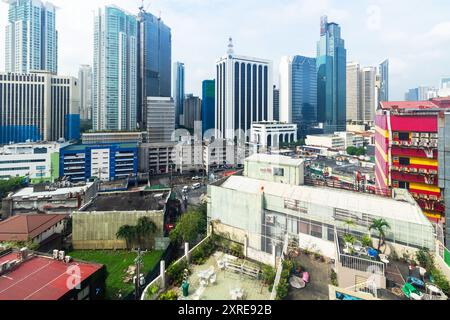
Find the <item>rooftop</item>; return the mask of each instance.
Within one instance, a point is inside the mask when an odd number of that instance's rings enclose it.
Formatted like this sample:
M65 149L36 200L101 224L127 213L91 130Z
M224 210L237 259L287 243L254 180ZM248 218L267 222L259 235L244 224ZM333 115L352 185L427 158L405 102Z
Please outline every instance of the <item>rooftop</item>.
M435 110L443 108L450 108L450 98L440 98L436 99L422 101L397 101L381 102L380 105L381 109L385 110L396 109L410 109Z
M299 166L303 165L304 161L303 159L296 159L289 157L277 155L265 154L255 154L245 159L247 160L245 161L254 162L258 162L270 164L274 164L290 166Z
M86 185L63 188L57 188L53 190L48 190L40 192L36 192L33 187L28 187L20 190L11 197L15 198L21 198L42 197L48 197L61 196L69 194L75 194L84 192L90 188L94 183L86 183Z
M138 144L132 143L107 143L105 144L79 144L71 145L67 147L64 148L65 151L83 151L87 148L105 148L105 146L118 146L121 148L136 148Z
M323 205L326 198L326 205L330 207L346 210L357 213L364 213L381 218L397 220L424 225L430 225L430 223L417 205L404 201L400 201L385 197L342 190L338 189L324 188L305 186L293 186L285 184L269 182L261 180L251 179L246 177L236 176L230 176L221 186L225 188L248 193L260 193L263 187L266 194L288 199L296 200L304 202L310 205Z
M164 189L166 190L150 191L127 192L105 193L100 194L89 204L81 211L150 211L163 210L166 203L171 193L170 189Z
M44 232L67 217L66 215L58 214L32 214L28 215L22 215L14 216L4 221L0 222L0 241L27 241L36 237Z
M71 290L67 286L68 281L70 281L71 274L67 272L68 268L74 266L79 268L79 274L81 283L103 267L103 265L90 263L78 262L74 262L67 264L61 261L54 260L50 257L39 255L34 255L29 258L1 277L0 278L0 300L57 300L61 298ZM13 252L0 257L0 264L9 261L17 260L18 254Z

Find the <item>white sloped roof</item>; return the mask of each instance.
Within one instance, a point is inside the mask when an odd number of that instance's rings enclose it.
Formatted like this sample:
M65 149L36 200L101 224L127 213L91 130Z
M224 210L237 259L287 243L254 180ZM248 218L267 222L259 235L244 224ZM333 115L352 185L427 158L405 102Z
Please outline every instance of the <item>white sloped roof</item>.
M335 208L369 214L377 217L397 220L424 225L431 225L429 221L423 214L420 208L416 205L403 201L399 201L385 197L337 189L302 186L293 186L285 184L276 183L239 176L231 176L228 180L223 183L221 187L249 193L259 193L263 187L266 194L280 197L286 199L290 199L318 205L324 205Z

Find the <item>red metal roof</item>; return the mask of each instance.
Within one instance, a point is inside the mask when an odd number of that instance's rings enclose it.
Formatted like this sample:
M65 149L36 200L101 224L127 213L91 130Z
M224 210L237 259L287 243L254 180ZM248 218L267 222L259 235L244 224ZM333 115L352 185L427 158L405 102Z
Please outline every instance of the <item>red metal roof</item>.
M16 267L16 268L0 277L0 300L57 300L63 297L67 293L72 290L68 285L73 284L81 283L104 266L97 264L73 262L69 264L43 256L33 256ZM17 253L11 253L0 258L0 264L9 260L17 260ZM71 267L79 267L79 282L70 281L75 277L70 273Z
M450 108L450 98L438 98L424 101L398 101L380 102L381 108L385 110L396 109L422 109L426 110L429 109Z
M22 215L14 216L4 221L0 222L0 241L26 241L31 240L66 218L67 218L67 215L50 214L31 214L27 215Z

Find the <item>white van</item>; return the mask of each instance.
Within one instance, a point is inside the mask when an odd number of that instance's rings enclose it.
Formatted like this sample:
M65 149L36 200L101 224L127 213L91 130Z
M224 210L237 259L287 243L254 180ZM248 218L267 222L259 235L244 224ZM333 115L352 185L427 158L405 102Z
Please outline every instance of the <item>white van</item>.
M195 183L197 184L193 184L192 187L193 190L199 189L201 186L201 184L199 183Z

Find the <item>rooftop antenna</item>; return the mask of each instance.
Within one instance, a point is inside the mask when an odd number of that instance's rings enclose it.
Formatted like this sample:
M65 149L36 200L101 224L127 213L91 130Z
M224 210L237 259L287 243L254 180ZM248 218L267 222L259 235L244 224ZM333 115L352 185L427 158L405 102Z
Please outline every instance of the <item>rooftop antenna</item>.
M231 55L234 54L234 48L233 41L232 37L229 37L229 41L227 54Z

